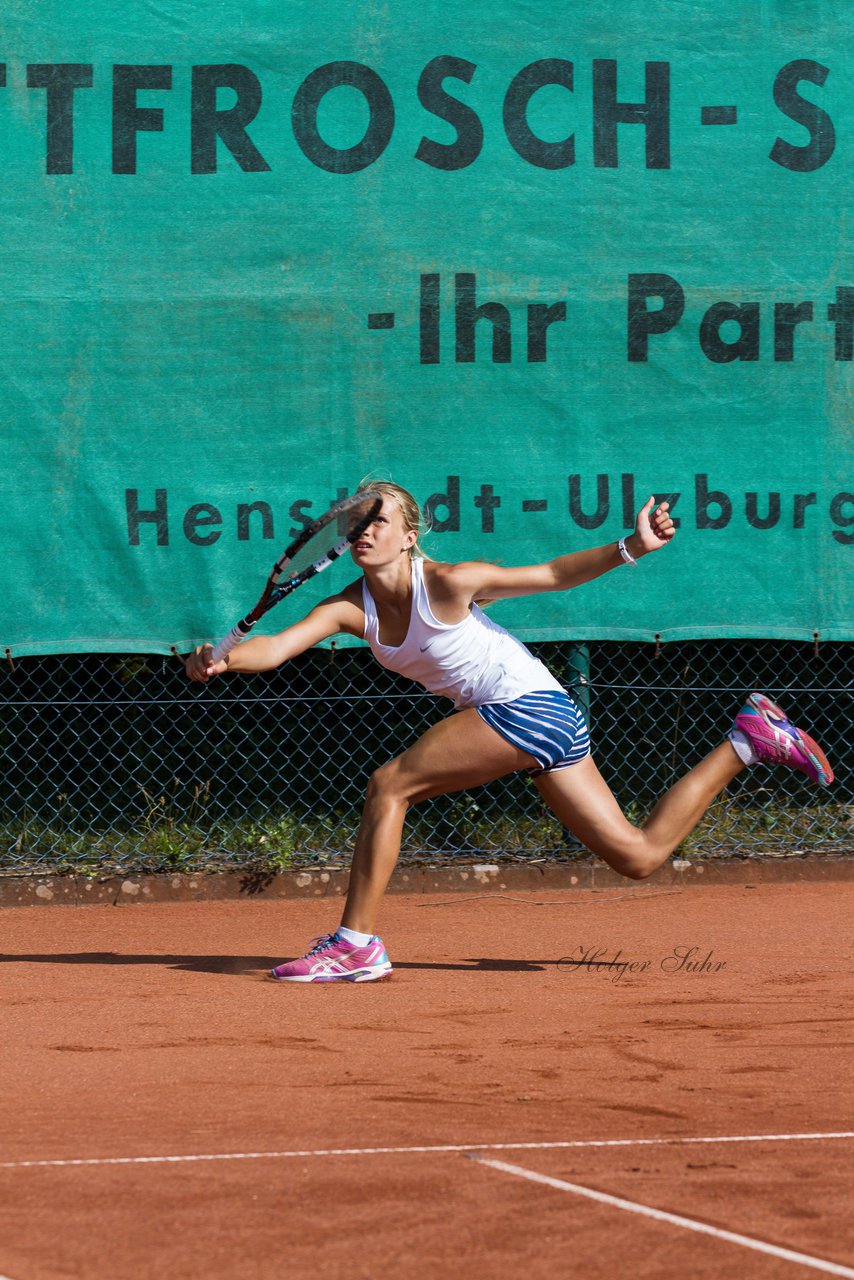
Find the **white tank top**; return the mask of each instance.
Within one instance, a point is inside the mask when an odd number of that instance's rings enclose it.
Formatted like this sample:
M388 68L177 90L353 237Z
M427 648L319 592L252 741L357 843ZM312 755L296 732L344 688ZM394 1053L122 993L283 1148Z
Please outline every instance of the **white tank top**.
M409 628L401 646L383 645L379 639L379 621L375 602L364 579L362 583L362 597L366 619L364 637L381 665L417 682L433 694L450 699L458 709L496 702L508 702L528 693L563 688L543 664L506 630L492 621L473 602L469 615L459 623L449 624L438 621L431 610L423 575L423 560L415 557L412 562L412 600Z

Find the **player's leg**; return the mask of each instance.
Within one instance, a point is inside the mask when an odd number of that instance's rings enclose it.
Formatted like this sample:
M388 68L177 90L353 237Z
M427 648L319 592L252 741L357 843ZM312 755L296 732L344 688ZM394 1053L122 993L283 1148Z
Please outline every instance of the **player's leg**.
M392 969L381 941L374 933L377 911L400 852L404 820L409 806L429 798L481 785L503 775L536 766L534 758L505 740L482 720L474 709L459 712L433 726L406 751L376 771L369 782L353 860L348 895L341 926L349 937L337 933L323 935L309 955L277 966L272 975L279 980L306 982L345 980L366 981L386 976Z
M590 757L536 779L536 786L556 815L585 845L621 874L640 879L652 873L695 827L718 794L744 768L757 763L786 765L825 787L833 781L833 771L823 750L804 730L795 726L777 704L761 693L752 693L737 717L728 738L664 794L642 827L635 827L626 819L607 785Z
M369 783L352 865L349 890L342 925L365 933L373 930L379 905L398 857L406 812L411 805L440 795L475 787L507 774L536 766L536 760L504 739L481 719L474 709L460 712L433 726L406 751L376 771Z
M642 878L652 873L697 824L713 800L745 766L727 741L715 749L669 790L659 801L642 827L637 827L628 821L591 757L534 779L542 797L562 823L587 847L620 873L632 878Z

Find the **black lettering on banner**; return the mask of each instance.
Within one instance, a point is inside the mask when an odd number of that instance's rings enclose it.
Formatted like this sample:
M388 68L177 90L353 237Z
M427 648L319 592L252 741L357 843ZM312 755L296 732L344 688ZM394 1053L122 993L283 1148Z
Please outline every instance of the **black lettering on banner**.
M784 505L792 504L791 528L798 530L805 528L808 508L818 505L816 492L785 494L775 490L732 493L710 488L708 472L694 474L694 527L699 530L720 530L732 525L762 532L775 529L783 523ZM567 476L569 517L577 527L591 532L620 514L624 528L633 528L637 507L652 491L654 503L668 502L673 515L683 493L679 490L662 491L645 489L638 495L636 477L632 472L614 476L614 500L612 512L611 478L607 473L591 474L574 473ZM170 546L167 488L155 488L152 506L142 507L139 488L124 489L128 545ZM430 533L459 533L464 521L460 474L447 475L443 489L431 494L423 504ZM221 539L224 521L219 508L211 502L201 501L187 507L182 520L182 534L193 546L210 547ZM274 539L274 507L264 500L236 503L236 540L243 543L253 538ZM854 492L840 490L828 501L833 540L844 546L854 545ZM496 528L496 512L504 502L491 483L476 481L465 500L480 513L480 533L493 534ZM291 504L287 513L296 526L289 530L288 539L295 539L312 521L313 500L299 499ZM515 493L511 502L514 511L537 512L553 509L550 498L522 498L520 505ZM339 519L339 534L347 533L346 516ZM347 496L349 489L339 486L335 501ZM154 526L149 536L141 532L144 525ZM737 519L743 502L744 526Z
M552 304L540 303L528 304L528 325L527 358L529 363L546 362L547 358L546 344L548 327L552 324L566 320L567 310L565 301Z
M640 273L628 275L627 312L627 353L629 362L644 362L648 361L649 335L668 332L681 320L685 307L685 294L677 281L669 275L657 273ZM647 302L651 299L660 299L662 304L659 308L648 309Z
M817 494L813 492L808 494L795 494L793 502L793 528L797 529L805 527L805 512L807 507L816 503L817 499Z
M350 61L336 61L324 65L311 72L297 89L292 108L292 127L297 144L312 163L330 173L347 174L358 172L373 163L382 154L392 137L395 115L392 97L383 80L373 69L363 64ZM361 141L350 148L337 148L329 145L320 136L317 125L318 106L329 91L342 86L354 87L363 94L370 112L368 127Z
M630 473L623 473L621 477L622 511L622 524L625 529L634 529L637 508L635 498L635 476Z
M256 117L262 102L261 83L250 69L240 64L196 65L192 68L191 113L191 172L195 174L215 173L217 169L217 136L221 139L244 172L270 171L270 167L246 131L246 126ZM230 108L217 108L218 89L234 90L237 99Z
M789 362L794 360L794 334L797 325L813 320L813 304L809 301L804 301L798 304L788 303L776 303L774 307L774 360L778 362Z
M837 286L835 303L828 304L827 319L835 325L835 360L850 362L854 351L854 288L847 286Z
M166 488L156 488L155 493L155 509L143 510L139 508L139 491L135 489L125 489L126 514L129 545L136 546L140 545L140 535L139 528L142 523L153 523L156 527L156 545L165 546L169 544L167 493Z
M455 278L455 357L457 363L473 363L476 358L476 324L485 319L492 327L492 363L510 363L512 351L512 322L509 307L497 302L476 303L477 277L472 273L456 273ZM439 272L419 275L419 358L421 364L438 364L440 360L441 302L440 294L441 277ZM527 307L527 359L529 363L547 362L547 339L550 326L567 320L567 304L562 301L554 303L529 303Z
M778 137L770 152L770 159L782 167L797 172L812 172L826 164L833 154L835 147L835 130L832 119L824 110L808 100L801 97L797 91L799 82L807 81L822 87L829 73L828 68L813 60L799 58L782 67L774 81L773 94L775 105L792 120L806 128L810 135L810 141L802 146L796 146Z
M761 517L758 513L758 492L747 492L745 496L745 511L747 522L751 527L759 529L767 529L776 526L780 520L781 508L781 493L771 491L768 495L768 510L767 515Z
M293 520L298 521L298 527L292 527L289 531L288 537L292 540L298 537L311 522L312 518L310 513L310 509L313 505L312 500L296 500L289 508L289 517Z
M696 525L697 529L720 529L725 527L729 524L732 514L732 504L728 496L722 491L708 490L708 476L705 472L695 475L695 491ZM709 506L719 506L719 513L715 516L709 515Z
M832 534L833 539L844 545L854 545L854 531L847 533L842 532L843 529L854 529L854 493L848 492L842 492L835 494L830 504L830 518L837 527ZM844 514L843 509L846 505L851 509L849 514Z
M724 301L711 305L704 314L700 328L700 347L709 360L716 363L728 363L736 360L755 361L759 359L760 315L760 303L748 302L739 304ZM722 325L730 321L735 322L739 327L738 337L732 342L724 341L720 332Z
M163 132L163 109L159 107L141 107L137 105L137 92L141 89L170 90L172 85L172 66L166 65L115 64L113 70L113 155L112 172L123 174L135 174L137 170L137 133L142 131Z
M516 152L531 165L547 170L561 170L575 163L574 134L560 141L548 142L537 136L528 124L527 111L531 97L543 86L555 84L573 91L573 63L562 59L553 58L536 61L523 68L512 80L505 96L503 111L504 128L509 142Z
M250 537L250 516L257 513L261 516L262 538L267 541L274 538L274 523L272 509L268 503L263 501L258 501L251 503L239 503L237 507L237 541L247 541Z
M454 143L446 144L422 137L414 157L438 170L455 171L464 168L473 163L480 154L483 143L483 126L476 112L470 107L445 91L444 80L450 78L470 83L476 70L476 64L454 56L438 56L427 63L419 78L417 90L419 100L424 108L453 126L457 135Z
M197 529L208 526L221 526L222 518L218 509L210 503L203 502L192 505L185 513L183 521L183 532L188 541L197 546L209 546L216 542L221 536L221 529L217 528L206 534L200 534Z
M670 169L670 63L654 61L645 63L645 100L637 104L617 101L617 61L612 59L593 59L593 144L594 166L598 168L617 168L618 164L617 124L642 125L646 131L646 167L650 169Z
M492 355L493 363L509 363L511 359L511 320L508 307L496 302L486 302L476 306L475 297L476 276L469 273L456 273L455 280L456 362L461 363L475 362L475 326L478 321L486 320L493 328Z
M500 497L494 494L493 485L485 483L481 485L480 492L474 499L474 504L481 512L481 532L486 533L493 533L495 529L494 510L502 505Z
M379 73L364 63L341 58L312 69L298 87L292 105L292 127L297 144L311 163L331 173L356 173L381 157L394 134L395 110L391 92ZM217 138L221 141L244 172L269 171L270 167L247 131L259 112L263 96L261 80L249 66L239 63L193 65L190 117L192 173L217 173ZM652 171L671 169L671 63L653 60L644 62L644 91L641 100L629 101L619 95L620 64L613 58L592 59L592 155L594 168L619 168L620 126L639 126L644 130L645 166ZM440 142L423 134L414 155L418 161L448 173L466 168L478 159L484 146L484 128L479 112L445 88L449 79L471 85L479 64L447 53L430 59L419 73L417 92L422 108L456 132L452 142ZM803 84L823 89L831 72L820 60L797 57L780 68L773 82L773 102L782 115L807 134L799 145L777 135L767 155L776 165L793 172L808 173L826 166L836 151L836 127L829 112L801 92ZM502 102L503 125L509 144L528 165L556 172L577 163L575 133L550 141L536 134L529 120L531 100L542 87L557 86L574 96L574 62L553 56L528 63L511 77ZM136 173L137 133L163 131L163 107L137 105L139 90L172 90L172 65L115 63L113 67L113 173ZM37 63L27 65L27 87L47 90L47 173L72 173L75 90L93 87L93 63ZM331 146L318 133L318 111L326 94L339 87L354 87L365 99L370 117L362 140L350 148ZM703 124L735 124L736 106L702 107ZM218 89L232 89L236 100L228 107L217 107ZM0 63L0 88L7 88L7 63Z
M430 532L440 533L449 532L460 532L460 475L451 475L447 477L446 492L432 494L426 501L424 505L425 514L428 520ZM436 513L439 508L444 508L447 512L446 516L438 517Z
M578 473L568 477L569 507L569 514L574 523L583 529L592 530L602 525L608 517L610 508L609 479L607 475L599 474L596 479L596 509L593 515L586 515L582 508L581 486L582 478Z
M420 363L425 364L438 364L440 360L440 273L430 273L420 275Z
M27 88L46 89L46 173L51 174L73 174L74 108L74 94L77 88L91 88L93 83L93 64L48 64L30 64L27 68Z
M663 502L667 502L674 527L678 529L681 525L681 518L673 514L678 503L681 497L681 491L672 491L668 492L658 493L653 494L656 507Z

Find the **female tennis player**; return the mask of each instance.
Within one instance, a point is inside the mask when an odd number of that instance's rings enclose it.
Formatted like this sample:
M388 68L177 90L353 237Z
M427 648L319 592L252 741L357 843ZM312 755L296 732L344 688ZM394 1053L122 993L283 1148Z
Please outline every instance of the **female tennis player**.
M634 531L625 539L521 568L481 562L441 563L426 559L418 546L420 511L412 495L398 486L386 481L369 485L382 494L382 509L351 549L362 576L277 635L249 638L220 663L212 663L210 645L200 646L186 661L187 676L202 683L229 670L248 674L275 668L331 635L344 633L366 640L378 662L454 703L456 712L434 725L401 755L378 768L369 781L341 926L318 939L305 956L281 964L271 972L275 979L294 982L369 981L389 976L393 968L375 928L378 909L400 851L404 819L409 806L442 794L478 786L515 771L527 771L551 811L584 845L620 873L635 880L649 876L696 825L713 799L743 768L758 762L785 764L828 786L834 775L822 750L763 694L751 694L727 738L666 793L640 828L627 821L591 756L587 728L579 708L542 663L515 638L485 615L477 602L573 589L614 570L627 573L639 559L668 545L675 532L667 503L649 500L638 514Z

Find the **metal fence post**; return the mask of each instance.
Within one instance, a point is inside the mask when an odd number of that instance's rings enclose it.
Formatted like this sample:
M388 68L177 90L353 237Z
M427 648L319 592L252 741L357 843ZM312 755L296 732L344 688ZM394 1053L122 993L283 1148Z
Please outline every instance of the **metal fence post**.
M572 642L566 646L566 681L568 688L584 715L589 730L591 726L590 687L590 652L588 643Z

